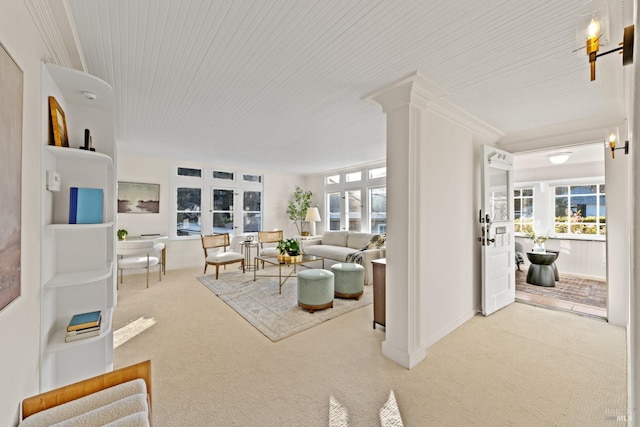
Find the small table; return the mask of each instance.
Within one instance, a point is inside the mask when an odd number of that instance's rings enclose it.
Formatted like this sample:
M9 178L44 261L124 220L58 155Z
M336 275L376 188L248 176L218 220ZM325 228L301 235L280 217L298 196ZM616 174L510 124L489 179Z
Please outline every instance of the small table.
M297 265L317 261L321 261L322 265L322 269L324 269L324 259L323 257L308 255L302 255L299 260L295 261L280 262L277 256L276 257L270 256L256 256L254 259L254 264L253 268L254 274L254 281L256 281L257 277L279 277L279 293L281 293L281 288L290 277L295 277L296 275ZM264 262L269 264L278 266L278 275L257 275L259 262ZM284 276L283 276L281 267L291 265L293 266L293 270Z
M555 287L555 275L553 265L559 253L551 252L527 252L527 257L531 264L529 267L527 275L526 282L530 284L547 287Z
M255 266L251 264L251 248L255 248L257 256L259 246L258 242L250 241L244 241L240 243L241 247L241 252L244 254L245 260L244 264L245 270L249 271L254 270Z

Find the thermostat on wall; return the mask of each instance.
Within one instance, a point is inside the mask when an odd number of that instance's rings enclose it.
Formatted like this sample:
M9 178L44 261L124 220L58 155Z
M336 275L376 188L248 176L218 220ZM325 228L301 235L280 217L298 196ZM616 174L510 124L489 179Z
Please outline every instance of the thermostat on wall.
M60 174L54 171L48 170L46 173L46 186L47 190L54 192L60 191Z

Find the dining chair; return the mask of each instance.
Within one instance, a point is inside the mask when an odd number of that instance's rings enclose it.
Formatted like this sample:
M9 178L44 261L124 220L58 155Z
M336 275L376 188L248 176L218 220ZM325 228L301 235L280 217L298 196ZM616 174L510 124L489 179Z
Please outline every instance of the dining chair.
M159 278L161 282L162 272L157 250L153 241L125 241L117 241L117 265L120 275L120 283L123 283L123 269L138 269L145 268L147 273L146 282L147 289L149 286L149 272L151 267L158 266Z

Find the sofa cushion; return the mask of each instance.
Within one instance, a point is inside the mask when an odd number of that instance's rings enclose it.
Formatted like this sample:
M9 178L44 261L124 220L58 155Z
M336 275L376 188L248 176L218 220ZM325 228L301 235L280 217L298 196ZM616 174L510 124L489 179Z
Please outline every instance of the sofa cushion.
M322 245L341 246L346 247L349 234L351 234L347 231L325 231L322 238Z
M354 232L350 232L348 235L348 241L346 246L357 250L361 250L365 248L368 244L372 238L373 234L368 233Z
M314 245L305 247L305 254L311 255L318 256L329 259L339 261L344 261L348 255L354 251L354 249L342 246L338 246L328 245L323 244L321 245Z

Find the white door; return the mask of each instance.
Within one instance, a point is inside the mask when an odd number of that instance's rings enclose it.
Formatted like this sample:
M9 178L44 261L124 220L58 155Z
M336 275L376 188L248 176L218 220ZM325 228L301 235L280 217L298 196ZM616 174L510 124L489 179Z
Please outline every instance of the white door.
M482 246L482 311L485 317L515 301L515 259L513 213L513 155L489 146L483 146L482 195L482 208L479 215L479 220L481 227L481 236L479 240Z

